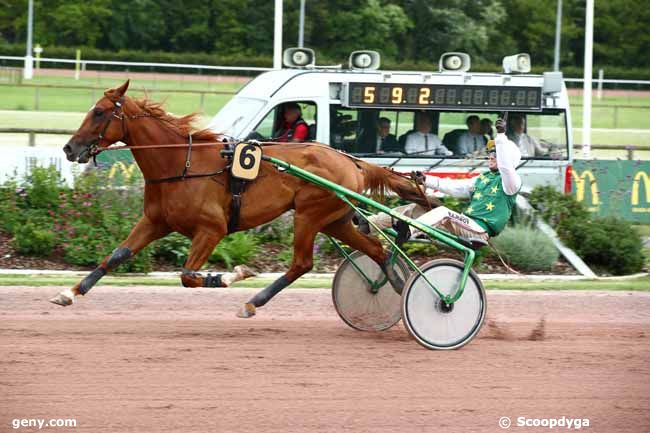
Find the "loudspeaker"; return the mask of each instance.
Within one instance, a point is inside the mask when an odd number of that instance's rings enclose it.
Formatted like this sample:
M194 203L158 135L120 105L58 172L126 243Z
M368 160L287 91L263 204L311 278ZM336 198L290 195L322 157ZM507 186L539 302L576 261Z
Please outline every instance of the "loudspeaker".
M457 52L448 52L442 54L439 60L439 72L450 71L455 71L464 72L469 70L471 65L471 59L469 55L465 53Z
M380 66L380 55L378 52L369 50L362 50L360 51L355 51L350 54L349 61L349 68L359 70L377 70Z
M504 57L502 63L503 69L505 73L526 73L530 72L531 68L531 64L530 55L527 53L520 53L513 55Z
M314 66L315 62L315 54L313 50L308 48L300 48L294 47L292 48L288 48L284 51L283 56L283 63L286 67L293 68L301 68L310 66Z

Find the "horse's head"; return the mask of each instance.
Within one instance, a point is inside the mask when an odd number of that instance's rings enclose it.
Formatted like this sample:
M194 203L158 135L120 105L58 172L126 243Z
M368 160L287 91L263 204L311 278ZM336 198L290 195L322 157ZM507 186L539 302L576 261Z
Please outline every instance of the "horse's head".
M87 163L97 149L107 147L114 143L123 139L126 134L124 120L123 106L125 102L125 94L129 85L128 79L124 84L116 88L106 90L103 97L97 101L93 107L89 110L80 127L63 148L68 160L83 163Z

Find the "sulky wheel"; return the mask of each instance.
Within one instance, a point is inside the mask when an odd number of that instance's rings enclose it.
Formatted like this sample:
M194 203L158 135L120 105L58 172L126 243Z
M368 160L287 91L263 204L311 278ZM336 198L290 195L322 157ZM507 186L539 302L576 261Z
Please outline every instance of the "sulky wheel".
M381 331L386 330L398 323L401 317L401 301L400 294L396 292L388 281L384 279L384 274L378 265L371 259L360 251L354 251L341 265L333 278L332 294L334 306L341 319L352 328L363 331ZM409 268L400 257L396 257L394 269L404 282L409 277ZM371 281L386 281L374 294L369 283L349 261L354 260L355 264L368 276Z
M416 339L418 343L429 349L456 349L468 343L479 331L485 318L487 306L485 292L479 278L474 272L470 271L464 291L461 297L453 305L446 305L430 287L421 275L417 273L413 273L405 285L402 295L402 316L404 324L410 334ZM442 259L430 261L421 267L422 272L439 291L444 294L455 293L461 278L463 270L463 263L455 260Z

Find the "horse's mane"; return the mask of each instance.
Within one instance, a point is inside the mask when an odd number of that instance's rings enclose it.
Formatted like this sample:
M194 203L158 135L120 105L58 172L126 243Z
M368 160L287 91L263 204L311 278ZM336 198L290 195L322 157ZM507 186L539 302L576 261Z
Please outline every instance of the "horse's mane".
M173 115L164 110L164 102L158 102L152 101L145 97L141 99L131 99L141 111L148 113L150 116L162 121L167 127L182 136L187 137L191 133L193 139L202 140L209 140L216 141L220 138L218 134L209 129L196 129L195 124L200 113L195 112L179 117Z

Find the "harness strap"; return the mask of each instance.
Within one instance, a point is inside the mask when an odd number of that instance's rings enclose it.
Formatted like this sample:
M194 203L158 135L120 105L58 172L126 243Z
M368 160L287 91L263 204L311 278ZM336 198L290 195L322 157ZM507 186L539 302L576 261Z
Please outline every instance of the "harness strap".
M245 180L234 178L231 174L230 181L230 187L232 198L230 209L230 218L228 222L228 234L233 233L238 230L239 223L242 199L242 195L245 189L247 183Z
M192 140L192 135L193 134L189 133L189 143L187 152L185 165L181 176L182 179L185 179L186 177L187 172L190 167L191 163Z

